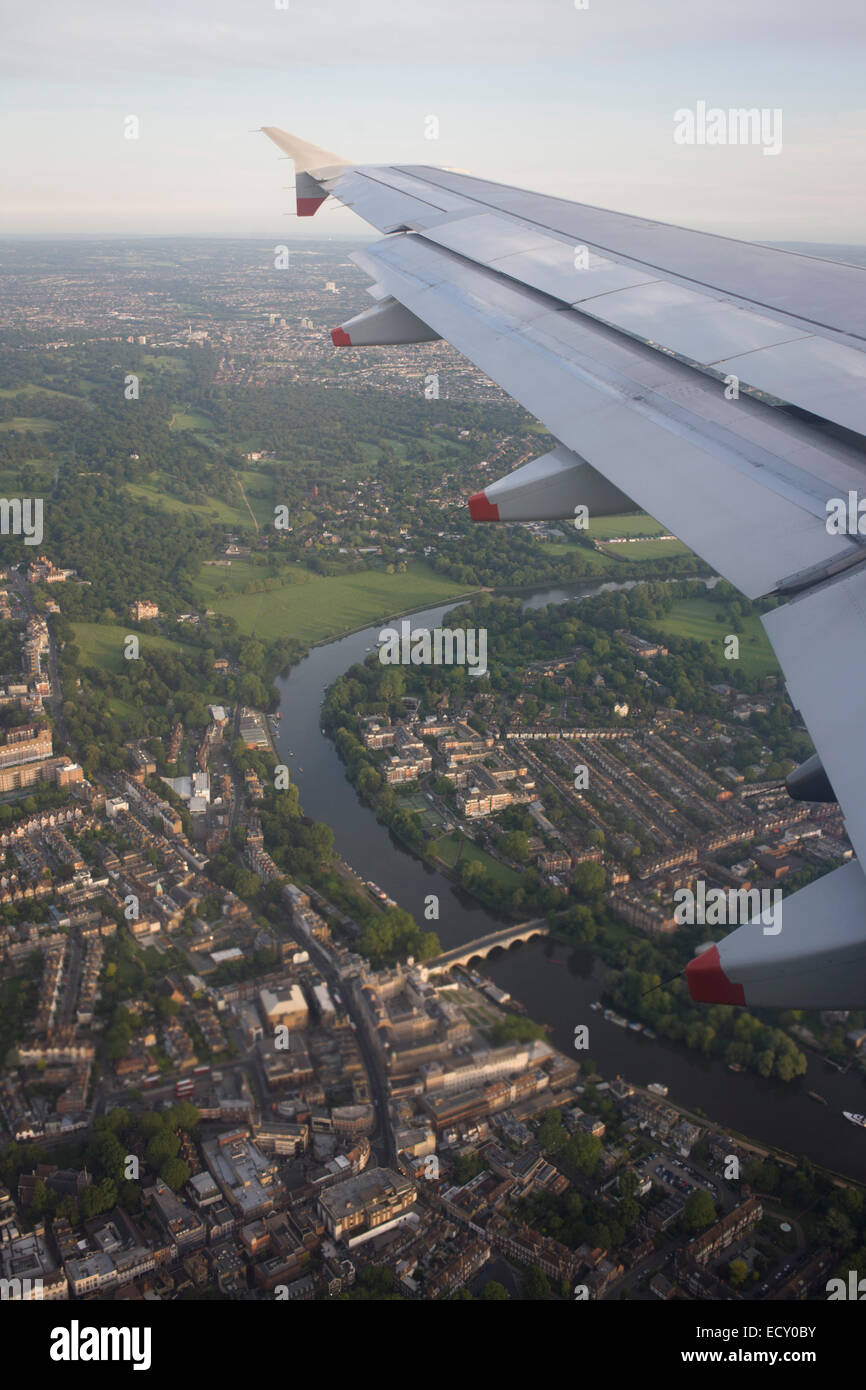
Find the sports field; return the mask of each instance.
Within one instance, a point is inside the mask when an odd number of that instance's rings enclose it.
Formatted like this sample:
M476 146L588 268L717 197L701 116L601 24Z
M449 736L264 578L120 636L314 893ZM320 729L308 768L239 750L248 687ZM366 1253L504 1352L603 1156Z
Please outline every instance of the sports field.
M449 868L454 869L464 862L478 862L499 883L505 888L512 889L520 883L520 875L488 854L459 832L453 832L433 842L429 848Z

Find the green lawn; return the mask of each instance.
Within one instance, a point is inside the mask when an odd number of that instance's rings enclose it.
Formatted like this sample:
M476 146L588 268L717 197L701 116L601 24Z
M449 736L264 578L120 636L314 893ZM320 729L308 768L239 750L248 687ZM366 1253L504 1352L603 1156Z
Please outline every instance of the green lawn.
M691 553L688 547L678 540L653 540L604 546L604 553L614 558L631 562L639 562L685 555Z
M643 512L621 516L592 517L586 531L579 534L602 543L613 537L630 536L653 536L666 534L666 528ZM608 560L647 561L690 554L688 547L678 540L649 540L638 543L605 545L602 550L595 552L599 570L605 570ZM573 543L555 541L543 543L545 554L574 554ZM563 527L568 525L567 520L562 523Z
M234 528L245 525L253 529L250 515L239 496L237 506L232 506L219 498L209 497L206 504L195 504L187 502L161 489L158 483L152 484L126 483L125 488L130 496L139 498L151 505L160 507L168 511L184 513L197 513L203 516L209 516L221 523Z
M279 499L274 497L274 479L269 473L254 469L244 469L238 475L243 486L250 506L260 526L272 526L274 522L274 508ZM250 515L246 513L248 521Z
M136 715L138 712L134 706L128 702L117 697L111 697L108 701L108 705L111 712L115 715L124 718Z
M218 564L203 564L195 583L196 598L200 603L209 607L216 607L218 591L222 588L228 588L233 592L226 597L235 597L250 581L263 581L271 577L268 569L263 565L258 565L244 559L233 559L228 567ZM286 576L285 583L291 583L297 574L299 580L307 575L305 570L303 574L298 566L280 572L279 577Z
M142 364L153 366L161 370L166 370L182 374L187 372L186 363L181 359L170 354L146 353L141 356Z
M479 862L495 881L510 890L520 884L520 875L488 854L459 832L452 832L431 843L430 849L444 864L453 869L463 862Z
M28 385L11 388L0 388L0 398L6 398L21 394L33 395L42 394L69 400L78 400L80 397L45 386L28 383Z
M716 654L724 661L724 639L732 630L729 619L720 623L716 621L716 614L725 609L707 598L695 597L675 601L669 614L654 621L654 626L664 633L708 642ZM776 674L780 669L757 614L740 620L739 647L739 662L746 675ZM732 671L736 667L731 660Z
M664 533L666 528L645 513L635 513L617 516L591 516L586 533L591 539L603 540L612 537L638 535L654 535Z
M215 427L213 420L200 412L188 411L178 408L174 408L170 420L170 428L175 431L184 430L198 430L204 432L213 432Z
M216 598L216 590L226 582L235 588L253 578L265 578L266 572L235 561L229 569L204 565L196 585L197 597L218 613L234 617L242 634L255 634L269 640L284 636L294 636L305 642L316 642L378 621L387 615L430 606L460 597L466 588L440 576L424 563L411 564L407 572L390 575L381 570L355 572L344 576L318 577L296 567L297 581L266 592Z
M595 551L590 551L583 547L577 548L575 543L563 541L539 541L544 557L557 556L579 556L588 567L587 574L609 574L613 568L605 555Z
M57 426L55 422L43 417L33 417L14 417L9 420L0 422L0 430L9 432L14 431L20 432L43 433Z
M79 622L73 624L75 646L79 647L81 664L98 666L107 671L118 673L124 669L126 659L124 655L125 639L132 629L113 624ZM163 650L175 652L192 652L192 648L159 635L137 632L142 657L146 657L148 650Z

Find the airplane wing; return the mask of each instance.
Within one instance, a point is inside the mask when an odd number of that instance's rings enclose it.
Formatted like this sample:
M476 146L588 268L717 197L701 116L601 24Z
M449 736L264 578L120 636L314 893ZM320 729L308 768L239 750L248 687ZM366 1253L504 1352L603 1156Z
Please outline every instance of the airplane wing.
M771 594L784 601L762 620L819 754L788 778L793 797L840 801L853 848L866 863L866 722L860 715L860 694L866 669L866 518L859 532L857 504L866 486L866 270L574 203L435 167L354 165L270 126L264 131L295 164L298 215L310 215L332 195L384 234L353 258L371 276L373 307L332 331L335 346L422 342L444 337L548 427L556 447L470 498L470 513L478 522L573 518L579 505L600 514L639 509L649 512L751 599ZM749 922L689 964L686 974L692 996L705 1001L786 1007L851 1008L866 1005L866 880L856 860L785 899L782 930L769 934L761 922Z

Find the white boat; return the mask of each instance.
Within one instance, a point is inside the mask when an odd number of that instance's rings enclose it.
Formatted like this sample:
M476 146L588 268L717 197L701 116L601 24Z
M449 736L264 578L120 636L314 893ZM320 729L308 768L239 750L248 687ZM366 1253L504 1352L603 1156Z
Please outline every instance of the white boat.
M843 1111L843 1116L851 1122L861 1127L866 1128L866 1116L853 1112Z
M610 1022L616 1026L623 1028L628 1027L628 1022L625 1018L614 1011L606 1008L603 1013L605 1020Z

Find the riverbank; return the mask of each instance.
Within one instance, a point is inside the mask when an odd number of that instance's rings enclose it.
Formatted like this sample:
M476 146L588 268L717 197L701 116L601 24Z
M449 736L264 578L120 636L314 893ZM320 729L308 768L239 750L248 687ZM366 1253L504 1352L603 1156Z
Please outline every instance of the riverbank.
M863 1079L841 1077L809 1054L805 1077L788 1083L728 1071L723 1061L708 1059L681 1046L611 1025L589 1009L604 988L604 967L585 950L551 941L518 947L485 963L484 973L523 1004L532 1018L551 1027L555 1047L570 1056L576 1024L590 1026L590 1056L606 1076L621 1074L640 1086L659 1079L669 1085L677 1104L704 1111L719 1126L784 1153L804 1155L830 1171L862 1181L866 1173L866 1133L841 1118L843 1109L866 1110ZM287 748L303 751L304 774L292 767L305 813L330 825L337 850L349 865L363 865L363 877L373 879L426 930L435 929L445 950L496 931L506 924L437 870L410 854L359 798L331 741L321 734L320 709L326 689L373 646L379 629L373 627L318 645L279 682L282 716L278 741L283 762ZM574 600L605 590L607 585L581 584L579 589L537 590L527 602L533 607ZM423 624L437 627L453 603L420 612ZM435 922L425 918L425 902L431 894L438 898L439 915ZM823 1093L829 1103L819 1109L808 1096L809 1089Z
M430 606L422 604L390 614L382 618L381 623L372 625L368 623L350 628L342 632L321 639L309 645L309 650L329 646L333 643L363 632L373 631L376 625L380 627L419 613L427 613ZM477 587L448 600L447 609L443 607L443 612L468 601L479 594L500 592L487 587Z

